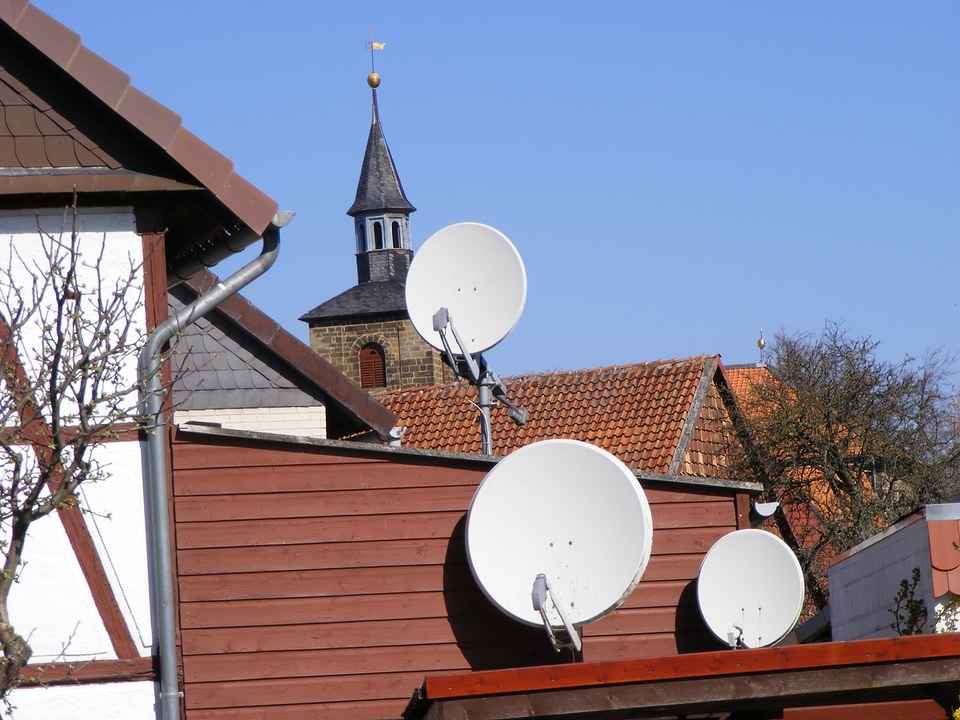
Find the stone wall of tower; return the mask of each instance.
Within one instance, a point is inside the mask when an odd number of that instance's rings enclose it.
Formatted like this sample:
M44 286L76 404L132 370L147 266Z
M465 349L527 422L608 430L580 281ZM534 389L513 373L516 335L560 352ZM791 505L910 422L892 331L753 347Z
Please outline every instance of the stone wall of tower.
M452 381L455 377L452 371L442 359L441 354L425 342L417 333L407 318L310 327L310 347L319 355L330 362L355 383L360 384L359 352L366 343L377 343L383 349L387 386L383 390L394 390L439 384Z

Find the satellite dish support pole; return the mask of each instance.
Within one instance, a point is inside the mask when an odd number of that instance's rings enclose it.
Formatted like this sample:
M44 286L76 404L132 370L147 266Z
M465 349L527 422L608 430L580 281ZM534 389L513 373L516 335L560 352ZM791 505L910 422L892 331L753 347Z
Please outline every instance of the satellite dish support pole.
M478 390L478 405L481 415L481 437L482 453L486 455L492 454L492 436L491 411L499 399L508 409L508 415L519 424L525 424L527 417L526 410L518 408L506 399L503 383L493 370L489 368L480 353L472 354L468 351L465 344L457 332L452 316L447 308L441 307L433 316L433 328L440 336L449 363L455 368L460 367L456 357L462 357L467 370L467 378ZM460 352L454 353L447 335L448 327Z

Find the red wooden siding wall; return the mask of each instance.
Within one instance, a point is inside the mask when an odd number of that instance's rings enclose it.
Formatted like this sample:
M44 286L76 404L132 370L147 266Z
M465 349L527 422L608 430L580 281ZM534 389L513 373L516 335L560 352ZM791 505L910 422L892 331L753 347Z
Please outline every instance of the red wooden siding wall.
M229 718L397 718L425 674L562 662L540 631L505 618L488 603L470 576L463 544L463 520L475 488L491 465L482 461L453 461L415 455L275 444L181 435L173 447L176 537L186 712L189 720ZM653 556L643 580L622 608L585 629L585 661L662 655L714 647L699 619L691 589L701 558L716 538L737 527L734 491L663 483L645 485L654 520Z

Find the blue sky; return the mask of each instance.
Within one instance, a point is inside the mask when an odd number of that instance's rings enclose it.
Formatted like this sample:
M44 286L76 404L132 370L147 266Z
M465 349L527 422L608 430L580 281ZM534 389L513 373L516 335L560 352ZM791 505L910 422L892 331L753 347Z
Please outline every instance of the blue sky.
M345 213L353 200L370 119L368 27L387 48L376 56L382 126L409 199L419 210L410 217L414 249L444 225L470 220L492 225L510 237L524 258L529 283L525 312L513 333L486 357L501 376L719 353L726 365L758 361L758 331L819 332L829 319L881 342L880 354L893 361L934 348L960 351L960 4L954 2L484 2L345 2L217 0L34 0L36 5L80 34L87 46L129 74L136 86L182 116L185 126L233 161L239 173L298 216L283 234L281 257L272 270L244 294L303 340L308 334L298 316L356 283L352 221Z

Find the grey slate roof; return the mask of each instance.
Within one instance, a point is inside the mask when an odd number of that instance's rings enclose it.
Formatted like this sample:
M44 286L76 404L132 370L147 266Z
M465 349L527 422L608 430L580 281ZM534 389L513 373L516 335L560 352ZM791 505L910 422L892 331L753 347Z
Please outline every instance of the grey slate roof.
M248 336L237 333L228 336L224 323L213 323L209 316L198 320L184 331L177 342L172 354L175 407L182 410L200 410L233 408L304 407L324 404L324 395L317 388L299 387L264 360L262 349ZM175 295L180 294L188 301L193 299L175 288L168 297L171 314L180 311L186 304Z
M376 93L374 88L373 93L373 121L371 126L360 175L355 200L347 214L353 217L374 211L391 211L409 213L417 210L406 198L393 160L383 134L378 115Z
M328 438L344 438L371 430L386 438L397 423L396 416L332 365L238 294L225 300L194 327L185 331L180 348L193 350L185 364L190 368L175 383L173 400L183 408L230 408L315 405L322 402L326 406ZM172 304L188 303L220 282L212 272L204 271L188 281L171 289L168 294Z
M351 288L302 315L299 319L308 323L332 319L342 320L354 317L359 318L373 315L399 313L406 317L405 286L398 280L366 282Z

